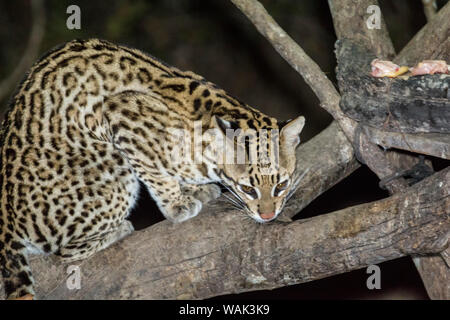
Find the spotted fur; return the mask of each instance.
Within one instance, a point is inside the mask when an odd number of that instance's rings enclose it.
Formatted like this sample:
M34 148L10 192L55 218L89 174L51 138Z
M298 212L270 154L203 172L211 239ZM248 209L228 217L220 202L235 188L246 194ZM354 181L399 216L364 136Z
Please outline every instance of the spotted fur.
M138 50L116 45L100 39L72 41L52 50L35 63L11 99L11 107L2 126L0 164L0 261L7 297L15 298L34 293L33 280L26 255L31 252L54 254L67 261L84 259L131 233L134 229L127 219L138 195L139 181L143 182L165 216L176 223L197 215L204 203L220 195L220 188L212 183L222 183L235 194L237 203L243 210L260 222L272 220L281 211L292 183L290 179L295 167L295 149L304 119L299 117L283 128L280 134L280 166L275 174L263 174L259 165L222 165L210 160L199 163L174 163L169 156L178 143L168 133L166 128L180 128L193 132L195 122L199 121L203 130L214 128L224 133L223 129L235 126L245 129L278 129L279 125L276 120L248 106L198 75L178 70ZM269 219L263 219L265 213L275 213Z

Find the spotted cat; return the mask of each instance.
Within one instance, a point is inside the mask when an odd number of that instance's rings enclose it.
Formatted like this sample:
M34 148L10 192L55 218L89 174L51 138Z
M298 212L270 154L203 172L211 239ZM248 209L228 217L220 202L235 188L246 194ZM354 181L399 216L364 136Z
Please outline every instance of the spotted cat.
M291 121L282 128L276 120L241 102L199 75L178 70L138 50L96 39L71 41L52 50L35 63L12 97L1 131L0 184L0 263L7 298L34 297L33 280L27 258L29 252L55 254L68 262L86 258L133 232L133 225L126 219L135 204L140 182L144 184L166 218L174 222L182 222L197 215L204 203L221 195L217 182L227 187L235 197L233 201L249 215L259 222L271 221L277 217L294 188L295 151L304 122L303 116ZM267 166L252 162L230 163L207 157L201 161L174 161L174 150L181 145L169 132L169 128L181 129L191 134L194 130L195 124L204 132L210 129L215 129L222 141L230 141L225 132L230 129L281 130L279 134L279 166L272 172L264 171ZM245 149L246 143L235 143Z

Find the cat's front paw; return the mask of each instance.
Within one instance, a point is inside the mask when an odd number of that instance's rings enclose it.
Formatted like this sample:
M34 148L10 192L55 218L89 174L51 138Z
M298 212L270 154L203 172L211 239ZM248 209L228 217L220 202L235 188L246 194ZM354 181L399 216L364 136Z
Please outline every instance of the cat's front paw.
M187 220L191 218L196 216L200 211L202 207L202 202L192 196L184 195L179 199L171 202L164 206L164 208L161 208L164 215L167 219L175 223L179 223Z
M221 194L221 190L219 186L211 183L212 184L194 185L186 185L182 187L182 192L187 195L191 195L205 204L213 200L218 198Z

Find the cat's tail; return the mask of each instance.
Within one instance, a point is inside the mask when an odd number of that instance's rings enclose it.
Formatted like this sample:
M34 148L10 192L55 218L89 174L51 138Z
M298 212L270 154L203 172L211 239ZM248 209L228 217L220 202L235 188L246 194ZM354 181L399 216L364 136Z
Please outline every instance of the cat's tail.
M0 225L0 266L5 292L7 299L32 299L34 296L33 279L27 257L26 248L19 239L11 234L5 225ZM0 216L0 223L2 222Z

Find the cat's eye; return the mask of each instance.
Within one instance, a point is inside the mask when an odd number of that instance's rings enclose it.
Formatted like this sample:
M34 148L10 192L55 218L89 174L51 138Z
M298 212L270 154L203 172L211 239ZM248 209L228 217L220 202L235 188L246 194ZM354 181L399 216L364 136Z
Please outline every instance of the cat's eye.
M275 186L274 195L275 196L279 196L282 192L283 191L287 188L288 184L288 180L286 180L284 181L279 183Z
M239 188L241 192L245 193L248 198L253 200L257 198L258 198L258 194L256 189L250 186L246 185L239 185Z
M277 184L276 188L279 190L283 190L286 189L286 188L288 184L288 180L286 180L282 182Z
M250 195L254 194L255 193L255 189L253 187L245 185L240 185L240 187L241 191Z

